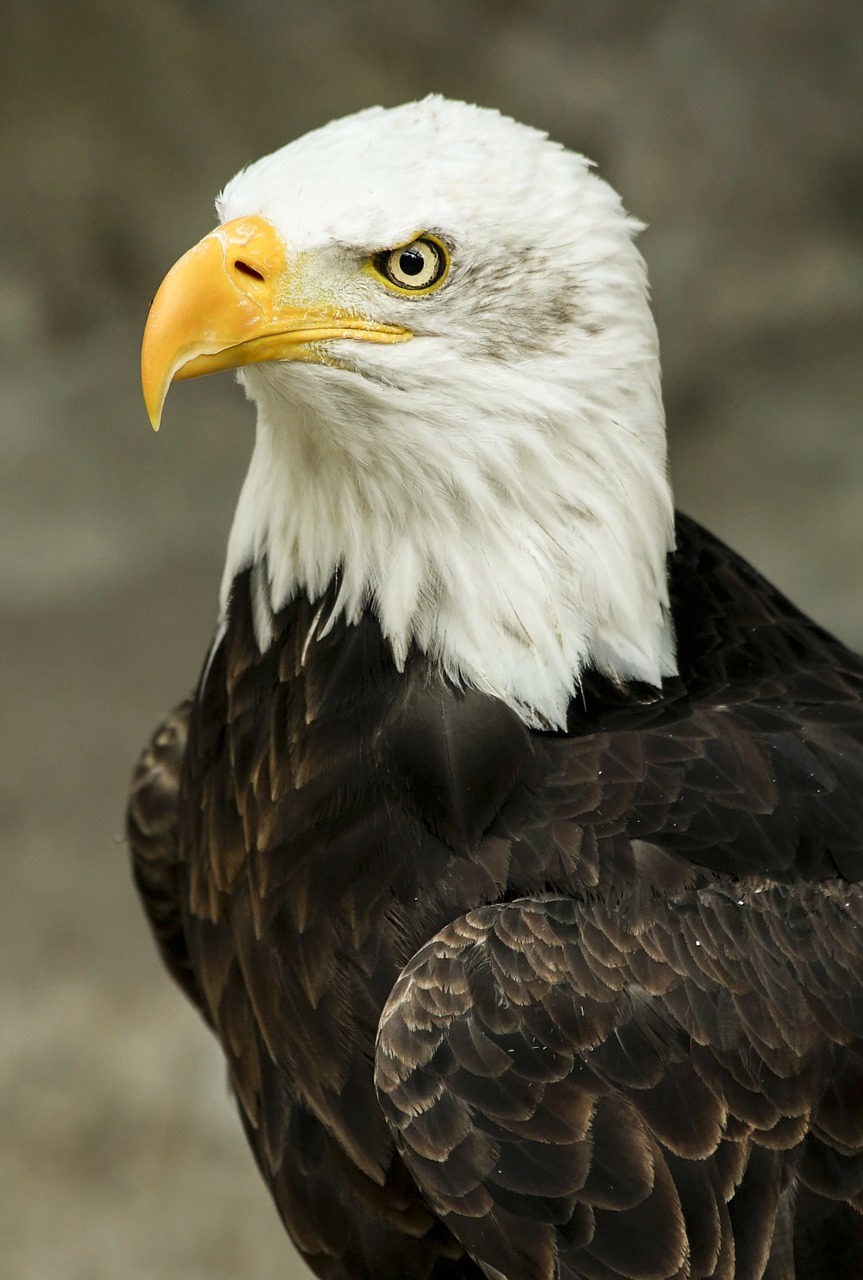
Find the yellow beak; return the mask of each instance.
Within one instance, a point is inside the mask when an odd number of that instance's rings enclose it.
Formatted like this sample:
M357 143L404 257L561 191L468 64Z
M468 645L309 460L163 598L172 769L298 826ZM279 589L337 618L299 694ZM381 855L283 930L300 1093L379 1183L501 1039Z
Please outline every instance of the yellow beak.
M331 339L352 338L382 343L402 342L413 336L405 328L377 323L334 306L305 301L306 289L300 291L283 242L273 225L261 217L246 217L221 225L186 253L168 273L155 296L144 331L141 361L144 398L153 429L158 430L164 401L171 381L259 362L279 360L327 361L321 344Z

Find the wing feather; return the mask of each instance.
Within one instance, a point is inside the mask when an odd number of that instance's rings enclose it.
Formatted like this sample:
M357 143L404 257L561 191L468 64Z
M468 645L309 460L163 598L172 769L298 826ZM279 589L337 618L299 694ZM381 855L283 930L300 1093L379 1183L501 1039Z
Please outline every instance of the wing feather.
M177 706L155 732L139 757L132 777L126 817L126 832L131 857L133 876L162 959L172 976L200 1011L206 1014L206 1006L189 954L184 925L184 873L180 848L179 801L182 771L193 699L186 699Z
M863 942L857 924L863 890L828 881L807 887L712 885L668 901L642 885L621 900L613 928L605 929L606 904L552 896L480 908L444 929L412 959L396 985L381 1020L376 1059L377 1094L403 1157L433 1208L488 1273L510 1278L547 1276L655 1280L761 1276L769 1256L790 1249L791 1214L785 1211L797 1168L807 1192L856 1204L863 1175L863 1093L861 1079ZM840 953L857 947L856 977L826 974L812 947L795 950L798 907L819 931L828 920ZM640 987L635 974L645 965L666 971L658 997ZM721 982L702 936L721 942L725 956ZM540 1245L529 1258L525 1252L524 1226L537 1229ZM826 1003L835 1033L825 1040L822 1011Z

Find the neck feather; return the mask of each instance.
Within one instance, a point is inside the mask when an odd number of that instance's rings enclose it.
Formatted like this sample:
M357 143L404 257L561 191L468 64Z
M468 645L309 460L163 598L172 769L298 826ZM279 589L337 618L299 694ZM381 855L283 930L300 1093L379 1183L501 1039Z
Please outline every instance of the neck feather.
M338 570L341 585L333 612L355 622L368 608L375 612L399 666L415 644L450 678L504 700L532 727L562 727L581 673L591 666L616 679L637 679L656 685L675 668L666 583L666 556L672 541L673 509L665 471L664 428L657 378L647 357L640 376L614 396L584 396L577 366L562 376L560 361L533 361L530 371L501 367L475 370L470 384L444 351L436 354L427 392L414 376L402 385L315 366L294 367L289 381L265 365L244 375L259 410L256 443L231 532L222 591L224 614L234 576L249 565L267 566L256 609L256 634L262 650L271 642L270 615L299 593L318 599Z

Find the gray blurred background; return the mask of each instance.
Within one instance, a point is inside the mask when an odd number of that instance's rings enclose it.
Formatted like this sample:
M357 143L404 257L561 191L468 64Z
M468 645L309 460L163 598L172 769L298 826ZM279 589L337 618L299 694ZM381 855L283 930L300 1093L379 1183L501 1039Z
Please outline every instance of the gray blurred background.
M193 683L212 625L223 546L251 440L251 412L227 375L183 384L172 393L160 437L149 432L137 383L138 342L149 301L168 265L212 225L212 197L238 167L309 128L373 102L392 104L436 90L501 108L591 156L649 228L644 237L663 348L672 463L680 504L745 553L796 600L854 645L863 646L863 360L863 7L844 0L580 4L572 0L316 0L0 0L0 751L0 1275L11 1280L257 1280L301 1275L238 1133L216 1047L160 971L129 882L120 832L127 777L136 752L161 713Z

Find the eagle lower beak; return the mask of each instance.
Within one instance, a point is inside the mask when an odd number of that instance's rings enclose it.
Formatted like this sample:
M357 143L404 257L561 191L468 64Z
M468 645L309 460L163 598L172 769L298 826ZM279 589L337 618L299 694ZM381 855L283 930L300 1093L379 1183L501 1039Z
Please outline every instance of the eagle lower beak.
M158 431L164 402L171 381L261 362L284 360L326 362L324 341L347 338L383 343L406 341L413 335L402 327L377 323L343 309L308 299L308 285L301 290L280 235L270 222L258 216L236 219L217 228L181 257L162 282L150 310L143 337L141 363L144 398L152 426Z

